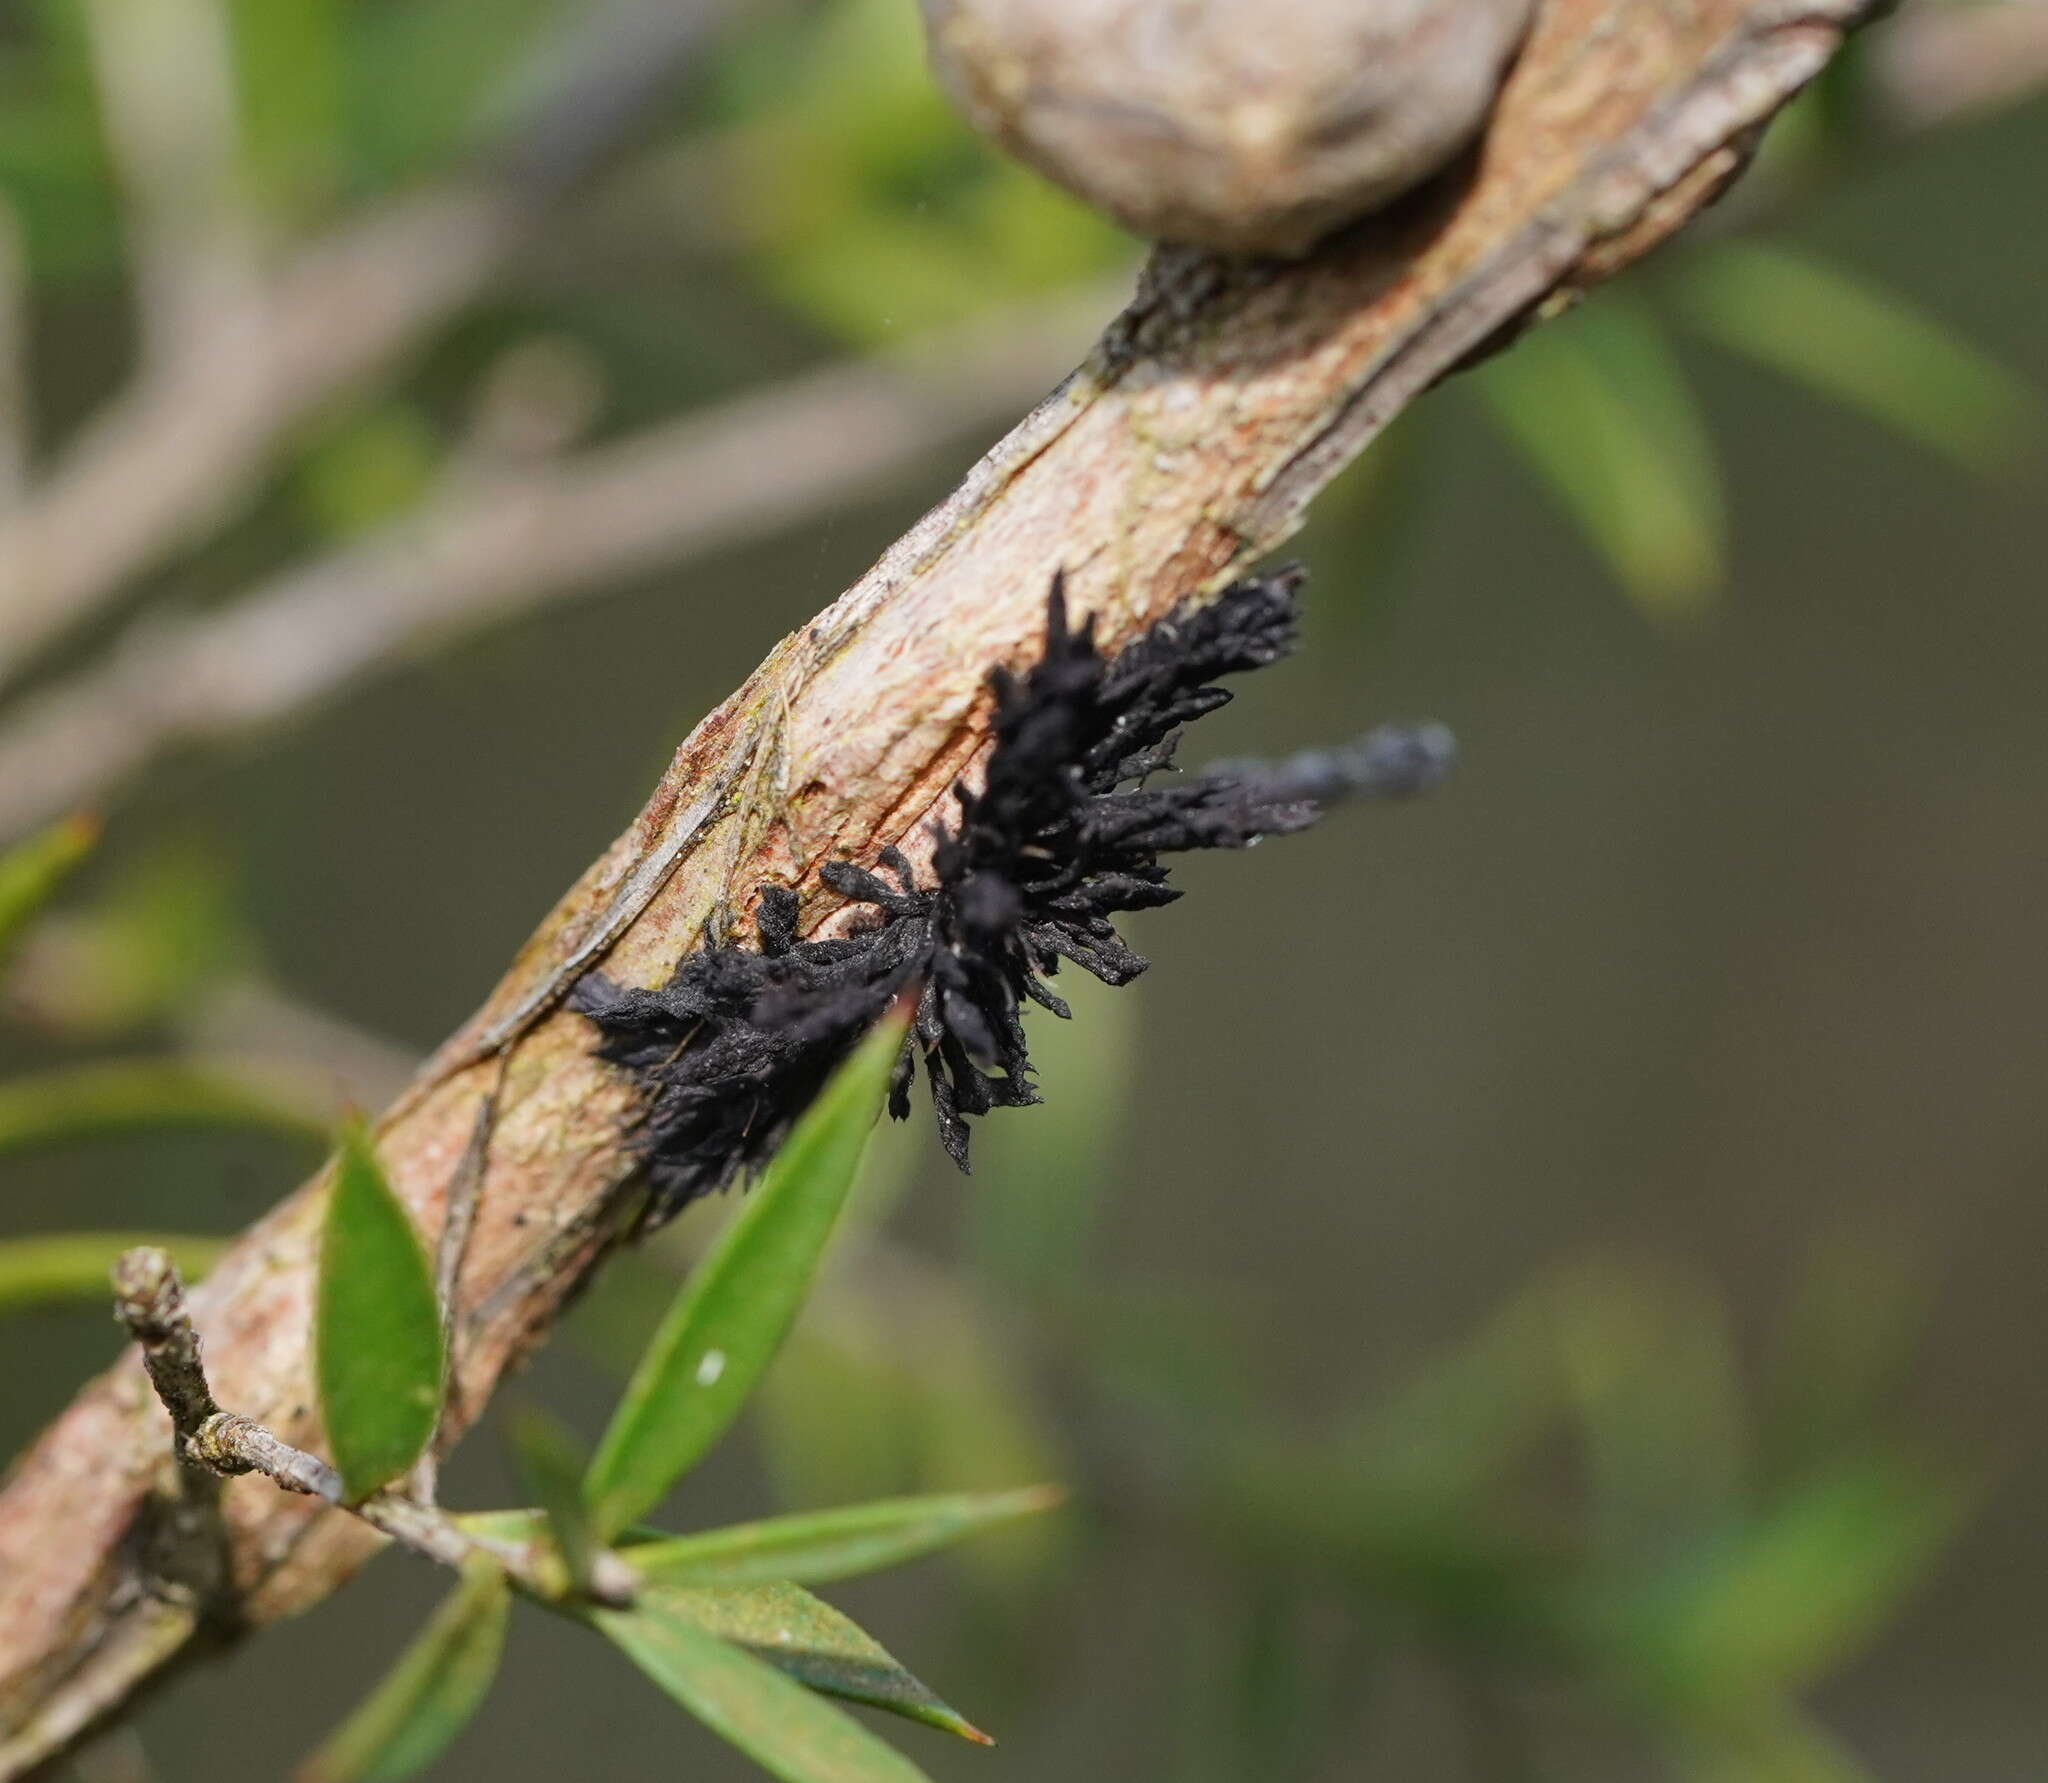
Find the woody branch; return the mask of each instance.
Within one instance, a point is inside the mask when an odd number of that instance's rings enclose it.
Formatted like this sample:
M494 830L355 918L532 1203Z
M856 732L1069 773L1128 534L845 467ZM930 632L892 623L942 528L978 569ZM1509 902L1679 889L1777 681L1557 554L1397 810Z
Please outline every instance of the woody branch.
M379 1158L423 1231L437 1231L482 1098L498 1085L500 1110L455 1300L464 1339L454 1401L472 1418L507 1364L539 1341L564 1297L613 1243L631 1167L621 1131L632 1088L592 1055L588 1024L559 1004L558 985L598 951L616 982L659 982L714 917L771 880L800 890L806 929L832 913L817 867L917 839L950 785L984 749L990 664L1022 665L1038 647L1050 574L1064 565L1071 599L1111 650L1288 536L1316 491L1428 385L1638 257L1684 223L1738 171L1758 128L1832 56L1866 0L1707 0L1682 12L1649 0L1549 0L1503 92L1481 148L1431 189L1292 262L1162 250L1133 302L1083 366L839 601L787 641L684 744L641 815L550 914L476 1018L447 1043L379 1124ZM0 1778L19 1776L110 1715L224 1619L248 1629L318 1602L376 1546L362 1523L246 1478L223 1484L224 1578L211 1616L152 1591L134 1535L156 1512L165 1456L155 1399L132 1355L88 1387L22 1460L0 1498ZM306 1338L321 1179L249 1231L191 1300L217 1393L295 1448L315 1445Z

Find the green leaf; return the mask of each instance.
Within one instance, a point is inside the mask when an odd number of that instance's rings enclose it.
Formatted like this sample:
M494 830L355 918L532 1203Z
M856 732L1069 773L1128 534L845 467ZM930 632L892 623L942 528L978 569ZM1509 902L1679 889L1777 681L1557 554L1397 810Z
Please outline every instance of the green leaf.
M230 872L214 850L196 838L182 838L160 846L121 868L87 910L65 913L50 924L49 947L37 950L37 976L26 988L38 1022L66 1035L103 1036L163 1020L187 1017L194 994L252 966L259 951L240 911Z
M642 1359L593 1461L585 1490L600 1540L615 1535L655 1504L713 1444L737 1414L795 1319L853 1179L904 1032L900 1018L883 1022L830 1081L684 1288Z
M481 1560L465 1570L465 1577L371 1694L296 1773L295 1783L392 1783L414 1776L432 1762L474 1716L499 1668L511 1595L503 1572Z
M332 195L343 176L347 144L343 141L348 46L343 0L229 0L242 135L243 178L272 216L298 222Z
M404 1472L421 1454L435 1429L442 1386L443 1355L440 1314L428 1259L407 1213L390 1188L362 1125L345 1127L325 1215L319 1265L315 1339L317 1380L329 1444L351 1500L360 1501Z
M1702 606L1723 575L1725 520L1715 452L1693 395L1657 326L1646 312L1607 293L1597 308L1539 329L1487 366L1474 383L1502 428L1551 488L1633 599L1653 610L1684 614Z
M1683 1783L1878 1783L1873 1774L1826 1730L1781 1701L1746 1708L1739 1715L1680 1731L1677 1740Z
M743 34L719 75L746 113L726 175L709 197L753 250L761 281L773 294L844 338L878 344L973 316L1002 299L1051 292L1109 272L1131 259L1132 242L1097 212L980 143L930 79L915 17L893 0L849 0L792 22L768 12Z
M430 425L416 409L399 401L368 404L340 418L306 453L297 473L301 498L311 523L325 539L347 539L368 531L411 508L430 486L444 453Z
M16 1078L0 1086L0 1156L78 1142L104 1140L175 1130L244 1132L254 1130L325 1142L327 1126L320 1110L297 1087L238 1066L176 1059L153 1058L95 1063Z
M186 1234L98 1231L44 1234L0 1243L0 1315L40 1306L85 1303L104 1308L108 1298L108 1275L115 1260L127 1249L146 1246L163 1248L175 1256L188 1280L204 1274L227 1247L224 1240Z
M2009 458L2039 413L2018 378L1932 319L1834 265L1782 246L1749 240L1723 243L1696 258L1676 294L1692 325L1721 344L1866 414L1970 469L1993 470Z
M540 1502L550 1537L568 1572L571 1587L580 1594L587 1588L595 1545L581 1489L586 1458L575 1438L561 1423L537 1407L526 1404L507 1414L507 1428L519 1462L520 1472Z
M0 855L0 964L6 959L23 932L65 880L91 852L99 837L99 820L85 813L60 821Z
M1961 1521L1966 1496L1959 1488L1887 1459L1855 1459L1813 1476L1725 1546L1692 1565L1684 1577L1652 1598L1625 1651L1659 1695L1688 1704L1722 1705L1803 1689L1846 1661L1885 1624L1903 1597L1920 1582Z
M1671 1547L1696 1547L1700 1531L1720 1529L1739 1514L1745 1499L1750 1447L1726 1311L1707 1290L1684 1278L1594 1262L1554 1277L1552 1342L1580 1422L1590 1504L1591 1540L1619 1571L1640 1570Z
M736 1586L792 1581L815 1583L871 1572L926 1555L983 1530L1055 1507L1063 1496L1057 1488L1035 1487L1005 1492L940 1494L883 1501L822 1512L799 1514L635 1545L626 1551L635 1570L648 1579L665 1585Z
M850 1718L751 1653L712 1635L675 1603L649 1598L631 1610L592 1612L591 1621L652 1680L712 1730L787 1783L929 1783L919 1769Z
M651 1587L642 1598L753 1654L808 1688L893 1713L982 1745L994 1744L991 1738L950 1708L852 1620L792 1582L778 1582L742 1587Z

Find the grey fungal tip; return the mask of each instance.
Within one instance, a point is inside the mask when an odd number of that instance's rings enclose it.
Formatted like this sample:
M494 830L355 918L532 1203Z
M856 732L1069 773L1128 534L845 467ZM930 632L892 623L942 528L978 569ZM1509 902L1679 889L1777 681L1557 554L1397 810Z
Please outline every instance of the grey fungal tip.
M1452 730L1438 721L1385 723L1348 744L1303 752L1277 763L1223 762L1206 769L1205 778L1242 784L1264 799L1299 800L1323 805L1359 797L1403 799L1419 796L1439 786L1456 764L1457 746Z

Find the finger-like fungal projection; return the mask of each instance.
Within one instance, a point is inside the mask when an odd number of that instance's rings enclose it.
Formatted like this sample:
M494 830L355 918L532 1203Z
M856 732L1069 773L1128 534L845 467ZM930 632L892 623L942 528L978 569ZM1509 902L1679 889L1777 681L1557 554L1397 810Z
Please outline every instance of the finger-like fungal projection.
M686 955L665 987L635 991L592 973L579 984L573 1004L601 1029L601 1055L637 1074L648 1092L636 1135L650 1189L648 1224L764 1165L836 1064L897 996L914 992L918 1006L891 1092L891 1113L905 1118L921 1059L945 1150L966 1170L971 1116L1036 1102L1022 1013L1027 1002L1067 1017L1049 982L1064 961L1118 986L1147 967L1114 928L1115 915L1175 900L1161 856L1197 848L1237 848L1313 824L1325 804L1350 796L1405 796L1428 789L1448 770L1454 751L1442 725L1389 725L1341 748L1181 775L1174 762L1183 726L1229 701L1215 679L1275 662L1296 639L1298 570L1239 581L1210 603L1183 607L1113 658L1097 651L1091 621L1070 625L1061 580L1051 586L1044 654L1026 673L992 672L994 743L980 787L955 786L956 819L938 836L928 885L893 847L871 869L848 860L826 863L819 877L861 911L850 934L800 940L797 894L779 885L761 889L755 922L760 946L716 945Z

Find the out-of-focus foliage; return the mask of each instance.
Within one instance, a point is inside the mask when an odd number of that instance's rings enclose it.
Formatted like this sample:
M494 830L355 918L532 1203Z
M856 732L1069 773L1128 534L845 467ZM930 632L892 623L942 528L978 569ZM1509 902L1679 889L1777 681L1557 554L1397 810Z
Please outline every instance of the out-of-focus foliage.
M1644 308L1613 295L1588 312L1538 331L1484 371L1476 383L1511 438L1556 493L1629 590L1650 607L1685 612L1708 598L1722 577L1726 525L1712 439L1658 324Z
M185 1235L120 1231L38 1233L31 1237L0 1241L0 1315L47 1305L100 1304L106 1300L111 1269L122 1252L142 1245L169 1251L188 1278L202 1275L225 1246L222 1240Z
M327 1112L316 1085L292 1082L292 1075L256 1065L154 1057L64 1067L0 1082L0 1156L93 1140L180 1131L270 1131L304 1142L324 1142Z
M185 850L153 857L85 915L46 907L86 858L98 833L96 824L74 819L0 858L0 1002L57 1036L103 1039L133 1035L242 961L241 930L211 869ZM186 1051L68 1062L0 1081L0 1157L120 1138L189 1132L263 1132L299 1142L323 1143L333 1110L321 1071L286 1061L232 1059Z
M189 835L125 861L93 898L45 914L5 987L11 999L37 1027L70 1039L92 1041L126 1040L189 1009L193 1001L231 975L254 965L256 948L224 864L212 849Z
M2010 373L1898 298L1809 255L1759 240L1738 240L1703 254L1675 290L1682 312L1704 334L1809 386L1817 395L1861 409L1883 424L1950 457L1966 470L1993 474L2009 464L2040 412Z
M1083 283L1130 259L1134 246L1115 227L1047 182L988 152L941 96L928 76L915 11L895 0L846 0L813 13L786 11L745 35L726 64L724 90L732 122L730 220L750 245L770 291L850 342L876 342L968 317L990 305Z
M36 837L0 854L0 967L6 964L19 938L65 880L90 853L99 831L94 820L81 816L60 822Z
M298 1770L298 1783L396 1783L425 1769L454 1740L482 1704L500 1664L512 1597L503 1571L479 1559L399 1659L378 1687Z

